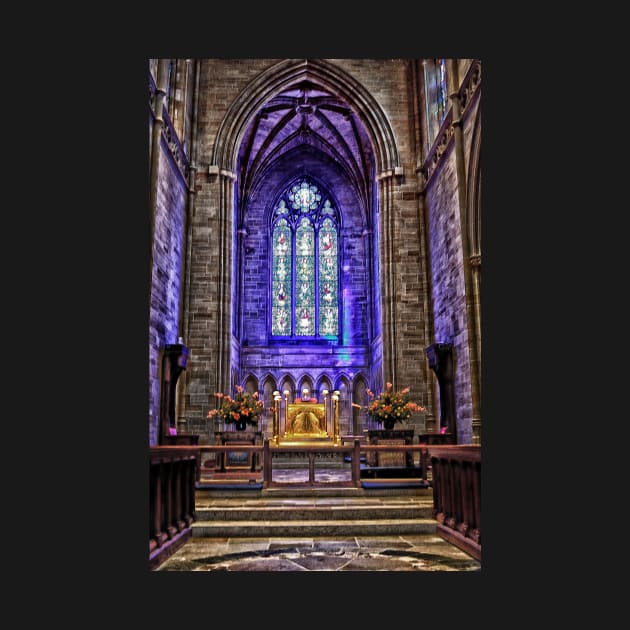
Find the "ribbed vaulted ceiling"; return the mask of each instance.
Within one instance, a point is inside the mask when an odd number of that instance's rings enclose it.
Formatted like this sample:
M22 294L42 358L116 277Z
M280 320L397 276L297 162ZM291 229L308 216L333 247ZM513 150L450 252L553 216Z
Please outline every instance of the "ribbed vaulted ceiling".
M349 106L331 93L309 82L305 81L279 94L268 101L253 118L243 138L239 154L239 174L241 199L245 199L276 160L287 152L307 145L340 165L356 188L357 192L364 202L368 199L369 183L374 167L374 158L370 142L361 122Z

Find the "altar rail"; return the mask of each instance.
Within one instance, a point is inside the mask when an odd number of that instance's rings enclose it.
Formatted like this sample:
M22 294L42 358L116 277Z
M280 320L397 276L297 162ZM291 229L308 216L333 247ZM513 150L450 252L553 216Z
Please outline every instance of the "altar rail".
M149 480L150 496L149 529L149 567L154 568L175 552L191 535L191 526L195 519L195 486L198 450L187 446L162 446L150 448L150 471Z
M481 487L481 447L476 445L445 445L428 447L432 473L434 516L438 522L436 533L475 558L481 561L481 507L480 503Z
M231 445L201 445L197 446L198 462L200 462L202 452L211 452L222 454L229 452L246 452L254 454L262 454L263 487L293 486L300 485L316 486L361 487L360 469L361 453L378 452L420 453L420 477L423 481L427 481L428 465L428 453L426 444L406 445L375 445L361 444L360 439L354 439L352 444L326 444L274 445L267 437L262 445L235 444ZM306 453L308 457L309 478L307 482L277 482L272 479L273 453ZM319 453L328 453L343 454L350 457L351 481L343 482L320 482L315 480L315 456ZM197 465L197 480L200 480L201 469Z

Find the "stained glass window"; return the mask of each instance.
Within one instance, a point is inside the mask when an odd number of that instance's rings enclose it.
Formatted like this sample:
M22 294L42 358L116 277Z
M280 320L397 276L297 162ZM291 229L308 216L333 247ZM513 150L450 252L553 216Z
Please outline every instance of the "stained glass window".
M436 59L436 75L437 93L436 97L437 103L437 111L436 115L437 119L437 124L441 125L447 110L447 96L446 73L445 59Z
M292 267L291 263L292 257L292 234L286 219L280 219L276 224L273 234L273 257L272 280L272 334L284 336L291 335L291 311Z
M446 75L446 59L427 59L423 61L427 128L427 152L436 138L442 123L448 111L448 97Z
M320 298L319 321L320 335L336 335L338 330L337 319L338 288L337 251L337 232L333 222L330 218L324 218L319 233L319 294Z
M336 338L339 334L339 278L338 215L329 198L324 199L318 187L306 180L302 180L288 189L279 201L274 212L272 225L271 336L290 338Z

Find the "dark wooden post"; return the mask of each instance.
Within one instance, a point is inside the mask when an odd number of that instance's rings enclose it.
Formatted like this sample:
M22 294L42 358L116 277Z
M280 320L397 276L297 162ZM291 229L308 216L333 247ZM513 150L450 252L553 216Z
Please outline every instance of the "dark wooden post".
M267 488L272 478L272 461L270 449L269 439L265 437L263 444L263 487Z
M313 485L315 478L315 459L313 450L308 452L309 466L309 483Z
M426 482L428 479L428 449L424 448L420 452L420 461L421 475L421 479Z
M174 462L172 457L169 465L165 467L166 471L166 499L165 512L166 532L169 539L173 538L177 532L175 525L174 502L174 475Z
M354 441L354 448L352 454L352 481L356 487L361 487L360 476L360 442L357 438Z
M155 475L154 496L154 511L153 530L154 532L153 537L156 542L156 546L159 547L166 541L167 535L162 530L162 526L163 508L162 503L163 489L162 487L163 465L161 462L156 465L157 470Z
M187 461L185 460L175 462L174 466L175 470L175 478L174 482L175 498L174 502L175 506L174 513L174 525L179 533L185 528L185 523L183 517L184 513L183 506L183 492L185 492L184 481L185 466L187 466Z

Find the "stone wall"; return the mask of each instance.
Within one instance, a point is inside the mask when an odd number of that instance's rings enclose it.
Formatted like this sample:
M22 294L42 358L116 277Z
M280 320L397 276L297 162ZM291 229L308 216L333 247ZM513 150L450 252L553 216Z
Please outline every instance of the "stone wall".
M453 141L427 186L424 203L429 233L419 212L419 187L415 169L423 157L416 154L417 115L425 115L415 104L408 59L347 59L327 60L347 73L350 80L366 88L382 109L392 129L400 159L400 171L391 177L391 205L387 209L374 202L370 216L363 217L359 202L345 191L343 175L331 164L309 164L307 152L302 155L304 163L326 183L339 200L344 219L342 232L343 258L343 336L341 346L323 346L307 355L271 347L267 342L269 240L268 223L269 200L291 176L291 164L279 163L262 186L239 208L235 193L235 174L218 171L212 160L217 134L229 108L262 72L284 59L212 59L200 61L195 210L191 219L190 300L184 316L189 350L183 413L188 420L201 423L213 405L219 374L227 357L218 356L223 323L227 319L230 338L232 380L242 383L250 376L270 387L290 377L297 382L306 372L316 381L325 376L335 388L341 381L350 393L355 379L364 378L368 386L378 391L392 378L384 361L382 321L391 309L394 320L387 324L395 345L396 388L411 387L413 398L427 406L434 376L428 368L424 349L436 340L455 344L457 405L461 442L470 442L471 397L468 345L455 160ZM184 272L179 268L186 201L185 187L167 156L162 154L150 320L151 443L155 442L159 389L159 348L177 338L180 283ZM393 286L385 292L373 278L382 277L382 260L374 260L378 249L389 252ZM474 110L467 112L464 127L465 157L469 159ZM241 242L236 235L236 230L246 223L249 235ZM414 429L424 431L425 416L414 418ZM386 212L390 232L377 233ZM366 222L373 234L363 235L357 226ZM470 60L460 61L460 77L464 75ZM379 172L375 172L373 186L377 198ZM431 416L439 416L439 409L428 409ZM341 422L349 426L352 411ZM239 120L242 134L248 121ZM433 296L429 296L429 270ZM432 312L426 309L432 299Z
M452 138L426 189L426 204L429 227L429 242L433 310L434 342L454 344L456 407L459 443L472 443L472 400L469 343L467 321L461 227L459 211L458 184L455 151L455 143ZM465 113L463 129L464 155L467 166L470 161L471 139L478 103Z
M183 278L182 262L183 234L186 209L186 187L176 166L171 158L166 143L162 141L159 161L158 190L153 251L153 264L150 301L149 328L149 364L150 400L149 409L150 445L158 444L158 433L161 368L161 350L167 344L177 343L178 333L181 282Z

